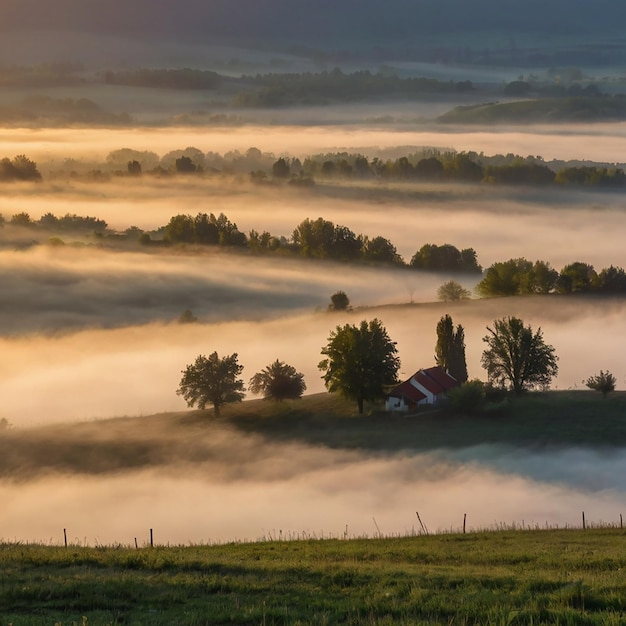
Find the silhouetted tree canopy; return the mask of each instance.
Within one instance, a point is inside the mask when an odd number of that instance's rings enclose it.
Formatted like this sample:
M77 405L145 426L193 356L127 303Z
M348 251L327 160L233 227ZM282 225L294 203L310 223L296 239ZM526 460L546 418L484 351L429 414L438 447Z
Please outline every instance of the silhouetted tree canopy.
M435 348L435 358L437 365L457 380L461 384L466 382L468 378L465 352L464 329L460 324L455 330L453 321L450 315L445 315L439 321L436 328L437 336L437 340Z
M350 300L346 293L342 291L338 291L331 295L331 302L328 307L330 311L345 311L351 309L350 304Z
M433 244L425 244L418 250L412 258L410 264L413 268L434 271L461 272L479 273L483 270L478 263L476 252L471 248L461 250L450 244L437 245Z
M213 404L215 416L219 418L221 407L225 404L241 401L245 395L244 383L239 377L243 370L243 366L239 365L237 353L221 358L214 351L208 358L202 355L198 356L193 364L188 365L184 371L176 394L183 396L189 407L197 405L199 409L203 409L209 404Z
M304 375L298 371L292 366L280 361L278 359L256 374L250 379L249 386L250 391L255 394L263 394L264 398L279 401L290 399L299 399L306 389L306 385L304 381Z
M440 301L447 302L454 302L456 301L470 299L471 295L470 291L465 288L459 283L451 279L440 286L437 291L437 296Z
M552 378L558 374L557 356L553 347L545 343L541 328L534 333L531 326L525 326L521 319L513 317L494 320L493 328L487 327L488 334L482 339L489 347L482 353L481 364L487 371L489 383L499 387L509 387L517 396L525 390L535 388L548 388Z
M345 397L357 402L359 413L363 413L363 405L365 401L375 401L385 397L385 388L397 382L397 375L400 365L395 342L391 341L384 326L377 318L370 322L362 321L359 326L349 325L339 326L330 334L327 345L320 351L326 358L319 363L318 368L324 372L323 378L329 392L338 392Z
M591 376L587 379L585 383L588 388L600 392L605 399L608 394L615 390L616 382L615 376L608 371L604 372L602 369L599 374Z

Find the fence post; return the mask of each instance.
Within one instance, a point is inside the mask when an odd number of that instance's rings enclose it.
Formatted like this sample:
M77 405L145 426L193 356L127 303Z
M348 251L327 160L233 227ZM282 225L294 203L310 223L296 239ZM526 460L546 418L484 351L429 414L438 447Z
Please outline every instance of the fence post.
M67 539L67 535L65 527L63 530L64 536L64 542L66 549L68 545Z
M583 510L582 515L582 527L584 531L586 528L585 518L585 514Z
M464 513L463 526L463 534L467 533L466 532L466 519L467 515L468 514Z
M153 530L151 527L150 532L150 543L151 549L153 546Z

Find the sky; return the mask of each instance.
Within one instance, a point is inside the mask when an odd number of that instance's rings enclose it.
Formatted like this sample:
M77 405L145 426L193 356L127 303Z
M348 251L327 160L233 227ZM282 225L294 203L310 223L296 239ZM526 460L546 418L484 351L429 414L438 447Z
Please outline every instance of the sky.
M569 35L615 29L626 14L626 9L620 0L551 0L547 2L536 0L475 0L471 3L464 0L391 0L383 4L373 0L343 0L337 3L326 0L215 0L208 2L201 0L135 0L131 3L121 0L57 0L45 3L40 0L4 0L0 5L0 30L43 29L83 30L112 34L135 34L201 41L209 36L222 36L238 38L266 38L297 42L302 37L340 44L342 40L372 39L381 41L408 40L415 34L466 32L472 30L527 31Z

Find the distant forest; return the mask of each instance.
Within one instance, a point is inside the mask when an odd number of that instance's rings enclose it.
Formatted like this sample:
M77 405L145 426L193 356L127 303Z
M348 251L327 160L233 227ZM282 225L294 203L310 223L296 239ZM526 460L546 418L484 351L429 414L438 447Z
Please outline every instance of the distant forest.
M232 77L212 71L187 68L143 68L89 72L79 64L63 63L47 63L30 66L0 66L0 87L30 89L30 94L0 106L0 124L11 126L47 127L98 126L129 126L154 125L154 120L144 122L125 112L107 110L90 98L53 97L32 92L39 88L83 86L87 89L95 84L187 91L208 91L218 104L179 115L172 111L158 125L233 125L246 123L241 116L245 109L324 106L340 103L403 100L415 102L449 101L461 104L432 121L441 123L478 124L511 123L515 124L617 121L626 119L626 94L607 92L626 88L626 81L595 81L578 67L553 68L541 73L522 75L507 84L474 83L470 80L442 80L433 78L401 76L394 66L380 64L378 71L364 70L345 72L338 68L316 72L280 72ZM425 122L416 106L414 123ZM376 123L394 122L383 118Z
M212 152L205 153L194 146L169 152L160 158L156 153L125 148L111 152L104 163L87 165L67 157L62 168L51 171L46 177L51 179L70 178L104 182L114 177L247 175L252 183L260 185L289 185L295 187L311 187L320 182L359 180L359 181L456 182L490 185L539 186L547 187L575 186L603 189L626 189L626 163L601 163L582 161L544 161L541 156L522 156L513 154L489 156L481 153L428 148L393 159L373 158L357 153L340 152L311 155L305 158L280 157L251 148L244 153L233 151L223 155ZM0 167L0 181L25 180L30 178L5 164L10 160L4 158L5 168ZM31 179L40 179L40 174L33 163L37 176Z

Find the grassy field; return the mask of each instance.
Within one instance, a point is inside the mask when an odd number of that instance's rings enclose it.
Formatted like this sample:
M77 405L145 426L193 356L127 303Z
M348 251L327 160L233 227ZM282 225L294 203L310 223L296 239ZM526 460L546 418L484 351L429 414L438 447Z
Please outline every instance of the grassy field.
M624 623L626 607L626 533L620 529L507 531L484 533L359 540L317 540L179 547L101 548L0 545L0 626L9 625L198 624L455 624L519 625L524 624L615 625Z
M617 392L603 399L600 394L589 391L553 391L528 394L520 398L505 398L500 401L487 404L482 412L471 417L445 409L423 409L412 415L392 415L382 412L380 407L370 405L368 415L357 416L354 406L338 397L322 394L279 406L256 406L251 403L231 408L230 421L241 429L261 433L274 438L301 440L335 447L395 450L408 448L418 450L465 447L489 443L497 443L525 447L550 446L623 447L626 443L626 392Z
M162 546L67 546L0 543L0 626L140 624L285 624L614 625L626 622L626 533L622 528L534 529L374 538L274 540L216 545ZM257 400L227 407L218 421L209 410L11 430L0 433L0 474L5 480L26 481L35 476L112 474L143 468L196 464L204 472L220 465L233 452L228 443L234 433L241 454L252 454L260 438L269 442L298 442L349 450L393 451L464 447L482 443L502 443L522 448L583 446L604 449L626 445L626 392L617 392L606 399L591 391L537 393L488 405L480 415L470 417L445 410L424 410L413 416L389 416L373 405L363 417L356 414L356 406L334 395L320 394L278 404Z

